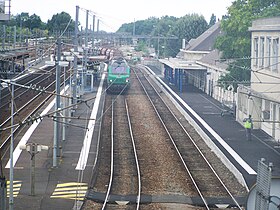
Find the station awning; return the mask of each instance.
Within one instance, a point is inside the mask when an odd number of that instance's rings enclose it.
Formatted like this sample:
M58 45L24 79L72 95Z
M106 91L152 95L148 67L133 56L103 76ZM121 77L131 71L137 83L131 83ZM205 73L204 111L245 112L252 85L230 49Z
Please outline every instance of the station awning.
M167 59L159 59L160 62L174 69L178 69L191 70L206 70L206 68L202 66L197 64L193 61L189 61L177 58L169 58Z

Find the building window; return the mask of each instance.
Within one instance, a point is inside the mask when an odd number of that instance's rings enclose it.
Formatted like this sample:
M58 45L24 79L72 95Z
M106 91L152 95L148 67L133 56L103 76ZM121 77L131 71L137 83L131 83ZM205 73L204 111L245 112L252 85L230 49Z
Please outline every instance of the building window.
M258 64L258 53L259 55L258 48L258 37L257 37L255 38L254 39L254 46L253 44L254 48L254 53L253 57L254 61L254 65L257 66Z
M270 68L271 62L271 38L269 37L267 38L266 49L266 67L269 68Z
M278 63L279 57L278 59L279 43L279 38L275 38L277 39L273 39L272 52L272 62L271 67L273 68L271 68L273 72L277 73L278 71Z
M266 100L261 101L263 102L262 105L262 116L263 120L270 120L270 101Z
M264 37L260 37L260 54L259 58L260 56L260 61L259 66L263 67L264 65L264 49L265 51L264 44L264 39L265 41Z

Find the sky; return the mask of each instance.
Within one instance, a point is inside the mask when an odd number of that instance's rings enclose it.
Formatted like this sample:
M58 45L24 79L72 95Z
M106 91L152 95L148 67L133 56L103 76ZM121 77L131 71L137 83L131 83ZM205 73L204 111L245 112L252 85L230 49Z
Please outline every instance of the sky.
M19 14L22 12L28 12L30 16L35 13L36 15L40 16L43 22L47 22L47 20L52 18L52 16L63 11L71 15L72 19L75 20L76 6L80 6L79 15L79 21L84 27L86 20L86 10L90 10L89 25L92 25L92 13L100 20L100 29L109 32L115 32L124 23L130 23L139 20L144 20L153 17L159 18L166 15L169 16L181 17L187 14L196 13L203 16L208 23L213 12L213 14L219 19L227 13L227 8L231 5L233 0L217 0L213 1L209 0L153 0L140 0L138 1L128 0L56 0L11 0L11 13L14 15Z

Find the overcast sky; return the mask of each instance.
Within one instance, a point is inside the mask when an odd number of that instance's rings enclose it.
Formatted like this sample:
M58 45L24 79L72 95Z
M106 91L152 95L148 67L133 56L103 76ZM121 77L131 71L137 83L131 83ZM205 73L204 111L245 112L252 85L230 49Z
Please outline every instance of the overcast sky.
M220 18L227 13L227 8L231 5L233 0L217 0L213 1L209 0L154 0L142 0L136 1L130 0L11 0L11 13L14 15L19 14L22 12L28 12L30 16L35 13L36 15L40 16L43 22L47 22L47 20L52 18L53 15L64 11L70 14L75 21L75 13L77 4L81 8L79 21L85 26L85 9L92 11L101 20L100 25L100 30L104 30L108 32L114 32L124 23L128 23L139 20L143 20L151 17L155 17L159 18L166 15L170 16L181 17L187 14L197 13L204 16L208 23L213 12L216 15L217 19ZM91 26L92 22L92 16L90 16L89 23Z

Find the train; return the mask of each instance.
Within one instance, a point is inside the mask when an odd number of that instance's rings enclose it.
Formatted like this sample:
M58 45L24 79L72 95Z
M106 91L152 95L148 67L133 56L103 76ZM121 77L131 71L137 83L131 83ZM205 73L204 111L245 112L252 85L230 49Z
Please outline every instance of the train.
M119 92L121 93L126 91L130 86L130 68L126 60L122 57L116 57L118 58L114 58L109 62L107 76L106 80L107 88L107 92Z

